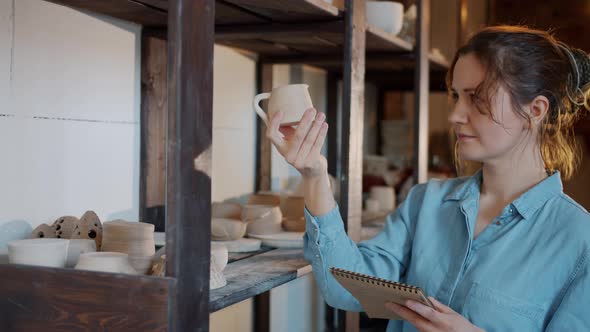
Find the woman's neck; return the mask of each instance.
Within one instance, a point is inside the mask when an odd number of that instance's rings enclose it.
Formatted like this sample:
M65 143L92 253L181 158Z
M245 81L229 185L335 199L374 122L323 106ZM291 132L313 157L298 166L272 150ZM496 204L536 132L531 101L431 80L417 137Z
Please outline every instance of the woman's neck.
M540 182L548 176L543 164L541 156L540 155L533 158L527 158L524 156L509 159L505 162L484 163L482 167L482 175L481 194L506 202L510 202L517 198L525 192Z

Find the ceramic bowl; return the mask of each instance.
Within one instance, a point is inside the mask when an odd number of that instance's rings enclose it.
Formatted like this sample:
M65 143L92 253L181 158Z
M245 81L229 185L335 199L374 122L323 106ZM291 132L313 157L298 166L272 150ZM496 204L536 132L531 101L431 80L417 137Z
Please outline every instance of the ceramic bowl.
M54 267L65 267L66 259L69 245L69 241L65 239L27 239L8 242L8 246L9 262L12 264L21 264Z
M80 254L91 252L96 252L96 244L95 240L89 239L70 239L69 242L68 252L66 262L66 267L73 267L77 264Z
M239 203L221 202L213 202L211 208L211 212L212 218L240 219L241 219L242 207Z
M274 206L276 207L260 205L246 205L244 208L241 219L248 222L247 233L264 234L274 234L282 231L282 227L281 227L283 216L279 206Z
M401 31L403 23L403 4L397 2L387 1L366 1L366 21L370 24L382 29L387 32L396 35Z
M29 238L33 229L31 225L28 222L20 220L14 220L16 221L2 222L0 224L0 249L7 249L8 242Z
M248 223L241 220L222 218L212 218L211 231L212 240L221 241L227 241L236 240L241 238L245 235L247 228Z
M85 253L80 255L79 260L75 268L82 270L87 270L105 272L118 273L137 274L137 273L130 264L127 254L115 252L96 252L92 253Z
M152 266L152 264L153 256L130 256L128 257L129 263L134 269L136 271L141 274L147 274L150 270Z

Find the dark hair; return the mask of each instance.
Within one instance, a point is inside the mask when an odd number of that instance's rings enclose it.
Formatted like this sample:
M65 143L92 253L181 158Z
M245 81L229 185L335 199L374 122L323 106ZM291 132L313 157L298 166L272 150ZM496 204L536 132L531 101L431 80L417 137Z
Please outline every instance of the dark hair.
M453 77L453 71L458 60L462 55L473 54L487 71L484 80L476 89L475 94L479 101L476 105L480 112L486 112L492 115L491 109L492 99L501 84L510 96L513 109L530 123L530 116L522 110L523 106L530 103L538 96L545 96L550 102L548 113L541 127L539 142L542 157L546 168L551 171L560 171L565 180L572 176L579 160L578 146L573 135L573 124L584 108L590 110L589 102L590 96L590 57L584 51L573 49L558 41L550 33L519 26L496 26L485 28L472 36L465 45L458 50L447 75L447 86L450 91Z

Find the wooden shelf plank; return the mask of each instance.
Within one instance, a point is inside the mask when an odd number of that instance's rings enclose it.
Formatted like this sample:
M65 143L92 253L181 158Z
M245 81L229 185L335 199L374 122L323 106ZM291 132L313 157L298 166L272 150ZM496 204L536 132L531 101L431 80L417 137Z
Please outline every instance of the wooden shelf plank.
M338 8L322 0L301 0L297 1L291 0L224 0L216 2L234 6L243 10L249 12L273 22L296 22L322 20L338 17L339 13Z
M45 0L47 1L58 4L77 9L86 10L91 12L105 15L128 21L147 26L161 27L167 25L167 12L143 4L136 1L126 0L103 0L99 1L77 0Z
M0 264L0 274L2 278L0 285L0 331L85 331L90 330L113 331L162 331L168 329L167 315L169 294L173 293L176 286L176 280L169 278L162 278L86 271L7 264Z
M215 290L210 290L210 312L214 312L231 305L267 291L311 272L311 267L307 261L303 258L303 253L301 249L276 249L268 252L228 264L223 272L228 282L226 286Z
M377 27L371 25L367 25L366 30L366 48L367 52L376 51L409 52L411 52L413 48L412 44Z

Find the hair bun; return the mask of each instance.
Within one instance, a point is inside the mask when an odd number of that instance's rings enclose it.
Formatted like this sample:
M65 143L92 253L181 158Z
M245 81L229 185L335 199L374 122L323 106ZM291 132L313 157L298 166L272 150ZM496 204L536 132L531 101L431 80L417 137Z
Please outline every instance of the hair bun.
M575 64L577 68L579 75L579 84L578 88L584 87L590 83L590 57L585 51L578 49L572 49L571 51L573 56L575 60Z

